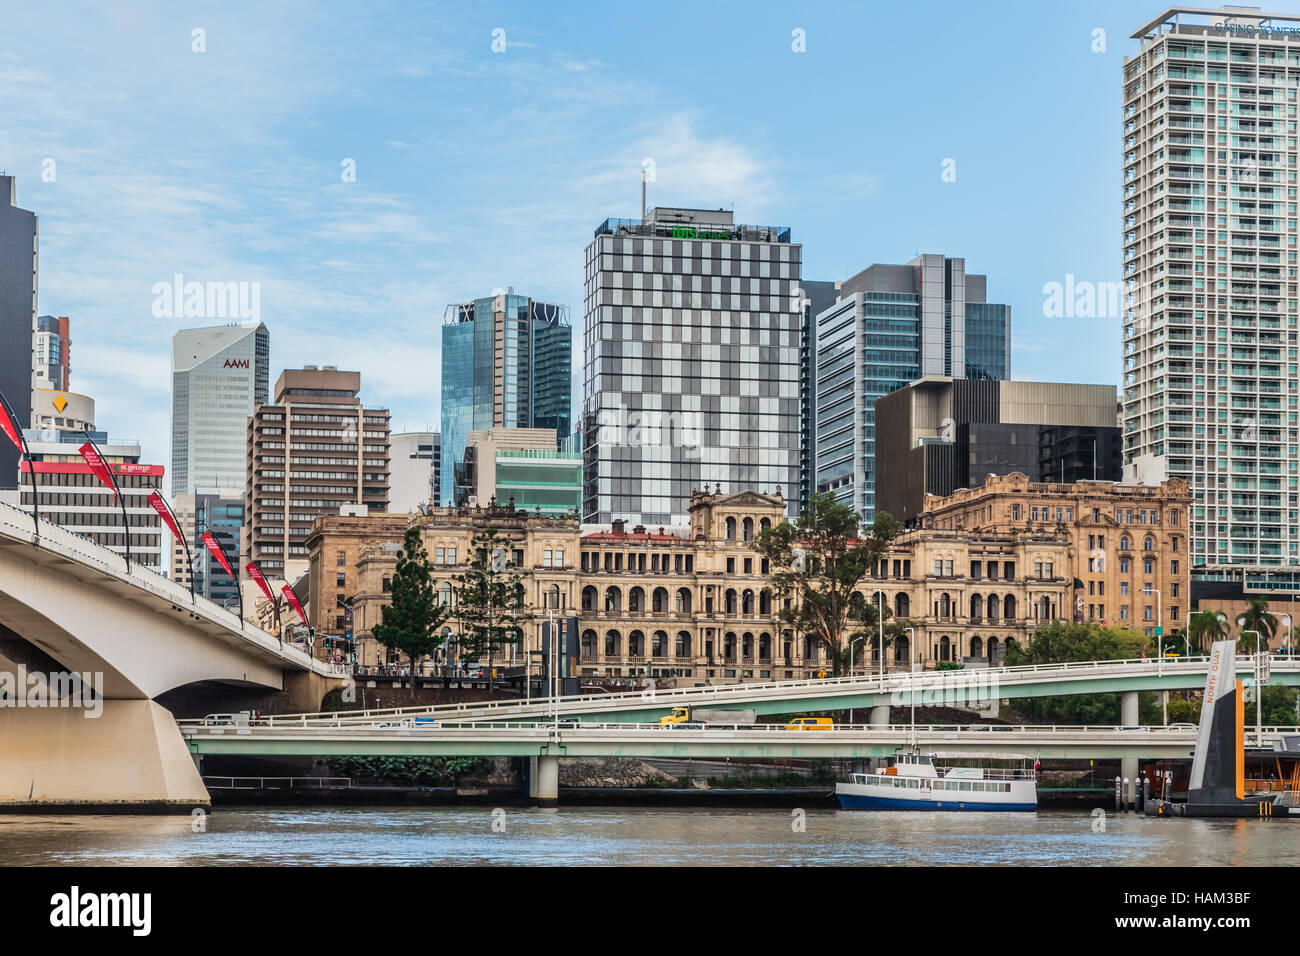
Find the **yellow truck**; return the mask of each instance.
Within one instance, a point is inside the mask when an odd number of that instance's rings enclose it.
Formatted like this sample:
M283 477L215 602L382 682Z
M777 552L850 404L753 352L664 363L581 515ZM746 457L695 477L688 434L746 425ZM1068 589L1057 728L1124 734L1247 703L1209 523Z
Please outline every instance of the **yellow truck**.
M734 726L752 726L756 719L756 713L753 709L745 710L713 709L683 707L675 707L671 714L660 718L659 723L660 727L706 727L711 725Z

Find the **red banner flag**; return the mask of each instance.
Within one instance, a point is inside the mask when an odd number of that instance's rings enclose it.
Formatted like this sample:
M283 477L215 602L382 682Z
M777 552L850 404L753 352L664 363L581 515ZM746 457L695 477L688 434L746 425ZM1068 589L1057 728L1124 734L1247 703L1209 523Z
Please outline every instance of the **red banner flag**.
M150 494L148 501L178 541L184 543L183 537L167 505L158 491L154 491Z
M268 600L275 604L275 599L266 580L254 562L250 562L246 565L245 569L251 579L255 581L266 596Z
M96 474L104 485L114 491L114 500L117 501L117 491L110 469L89 440L81 446L79 450L81 455L94 474Z
M293 589L287 584L282 587L282 592L291 605L299 615L304 625L308 624L304 611Z
M209 530L205 530L201 539L215 559L217 560L231 578L237 580L235 575L219 543Z
M11 419L8 413L6 403L0 402L0 428L8 437L14 445L21 453L23 449L20 435L17 423Z

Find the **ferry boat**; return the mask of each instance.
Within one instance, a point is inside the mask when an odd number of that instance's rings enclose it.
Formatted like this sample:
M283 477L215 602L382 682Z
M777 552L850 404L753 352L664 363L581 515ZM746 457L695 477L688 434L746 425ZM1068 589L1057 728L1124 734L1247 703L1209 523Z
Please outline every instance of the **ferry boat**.
M892 766L873 773L853 773L850 781L837 783L836 794L842 809L897 810L1034 811L1037 806L1036 783L1037 760L1017 755L956 753L950 754L926 754L911 752L895 754Z

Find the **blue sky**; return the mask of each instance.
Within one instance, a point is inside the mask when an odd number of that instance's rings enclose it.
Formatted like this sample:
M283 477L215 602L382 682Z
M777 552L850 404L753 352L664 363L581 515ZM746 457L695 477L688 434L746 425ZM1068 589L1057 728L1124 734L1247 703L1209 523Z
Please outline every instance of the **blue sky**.
M143 442L147 460L169 462L170 336L178 328L212 323L154 317L152 287L181 272L187 280L260 282L261 316L271 330L272 373L311 362L361 370L365 403L391 407L395 431L438 427L439 328L446 305L505 287L570 306L576 335L582 334L582 251L606 216L637 217L641 160L656 163L649 204L734 208L738 222L789 225L804 250L805 278L841 279L875 261L904 262L920 250L966 257L968 270L989 275L989 298L1013 306L1013 377L1117 384L1121 343L1118 320L1044 318L1044 283L1120 278L1120 72L1133 29L1165 7L1138 2L864 3L187 3L115 2L10 5L0 46L0 168L18 176L19 204L40 215L40 312L72 316L72 387L97 399L99 426ZM356 182L341 181L344 160L356 162ZM795 29L805 31L806 53L791 50ZM207 51L193 52L193 29L203 29ZM1105 30L1106 52L1093 52L1097 28ZM492 52L496 29L505 30L505 51ZM54 159L54 182L41 180L47 159ZM954 159L956 181L940 174Z

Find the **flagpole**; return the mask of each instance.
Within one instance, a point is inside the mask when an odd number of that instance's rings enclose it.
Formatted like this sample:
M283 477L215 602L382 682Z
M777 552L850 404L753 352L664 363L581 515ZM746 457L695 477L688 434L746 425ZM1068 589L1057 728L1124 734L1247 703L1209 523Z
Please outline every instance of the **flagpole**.
M204 543L207 544L209 540L217 545L226 564L226 569L229 571L235 566L230 564L229 556L225 551L224 547L216 536L210 529L205 529L205 533ZM244 618L242 596L242 590L237 572L231 575L236 585L237 595L239 601L241 628L244 629Z
M31 455L22 426L17 420L7 397L0 390L0 403L3 407L3 412L9 420L17 436L20 445L19 449L28 462L29 472L33 494L32 511L36 538L35 545L39 547L39 538L40 532L38 502L38 492L35 475L34 462Z
M88 429L82 429L88 443L108 473L112 482L112 486L121 508L124 522L125 559L128 576L130 574L131 560L130 553L130 526L124 498L117 481L116 474L100 452Z
M182 546L185 552L190 573L190 579L189 588L191 593L192 603L196 604L195 583L195 576L192 557L182 526L170 505L156 488L150 496L151 501L155 494L171 518L172 525L181 540Z

